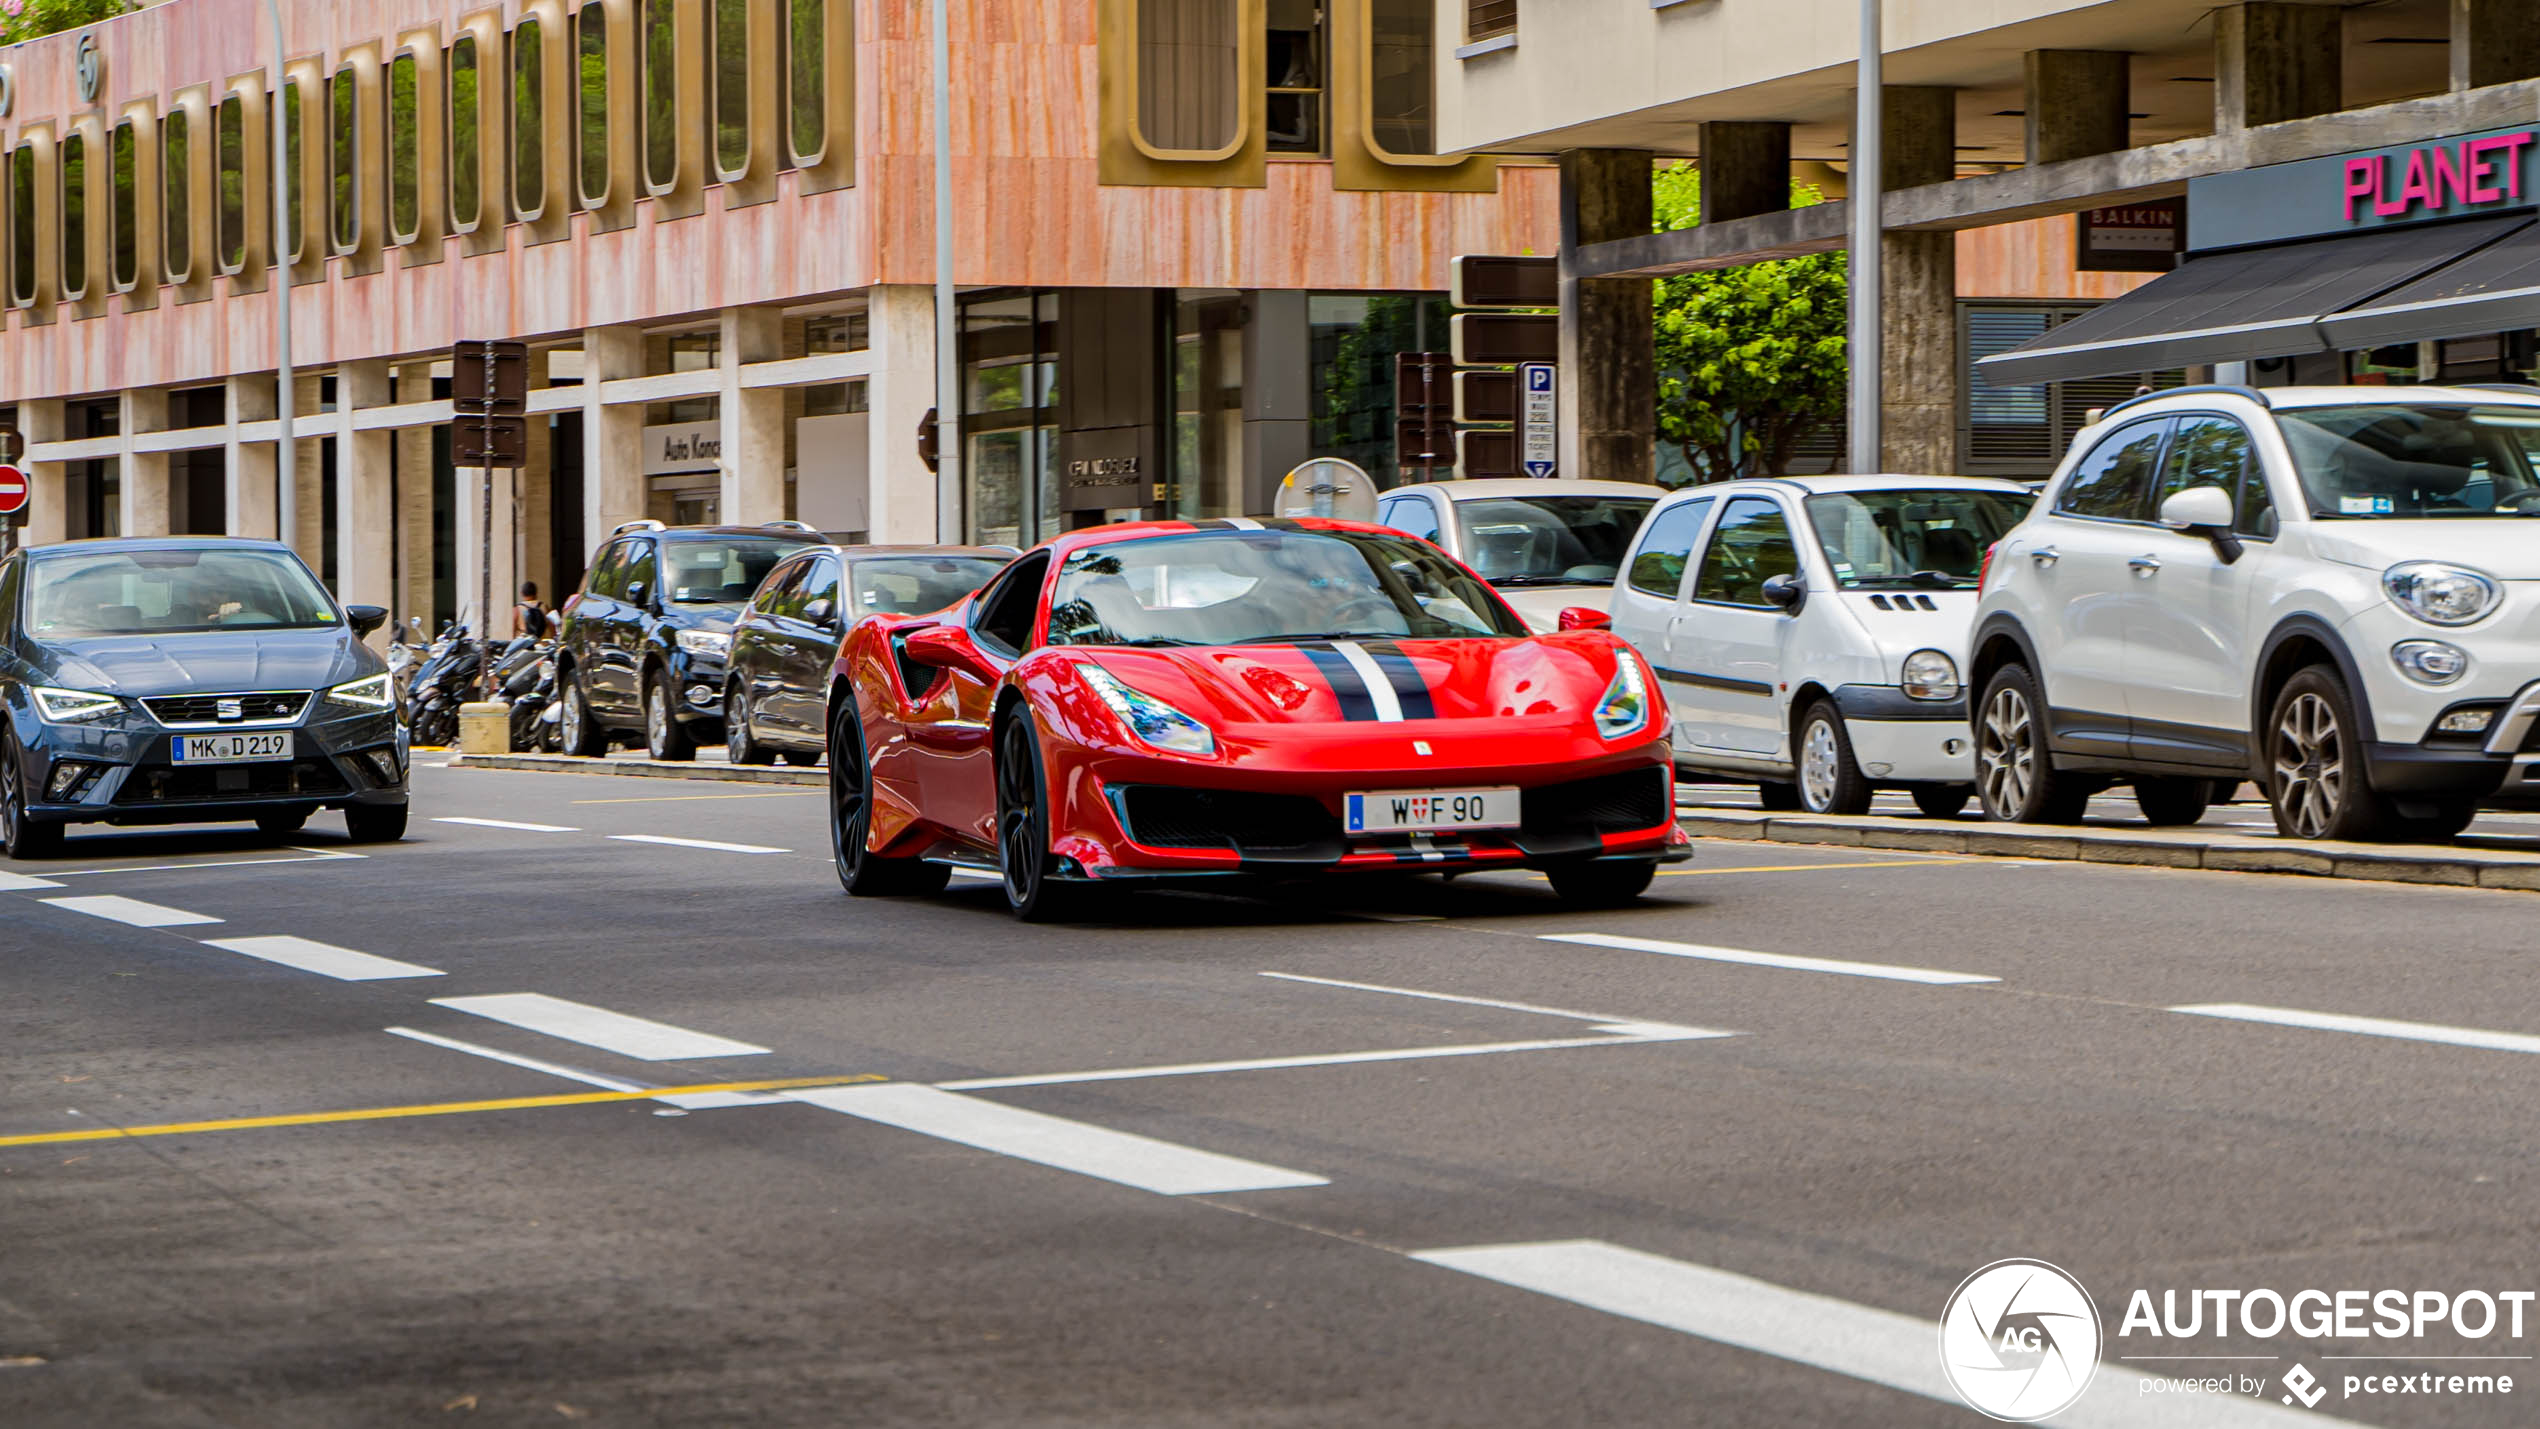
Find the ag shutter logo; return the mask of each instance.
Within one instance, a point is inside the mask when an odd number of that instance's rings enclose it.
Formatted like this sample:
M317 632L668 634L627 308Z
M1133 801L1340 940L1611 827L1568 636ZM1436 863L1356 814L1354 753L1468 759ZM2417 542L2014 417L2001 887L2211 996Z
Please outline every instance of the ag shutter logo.
M2095 1306L2076 1280L2056 1266L2032 1259L2006 1259L1983 1267L1961 1283L1944 1308L1940 1330L1940 1357L1951 1387L1975 1410L1997 1420L2025 1423L2047 1418L2073 1405L2087 1389L2098 1365L2103 1332Z

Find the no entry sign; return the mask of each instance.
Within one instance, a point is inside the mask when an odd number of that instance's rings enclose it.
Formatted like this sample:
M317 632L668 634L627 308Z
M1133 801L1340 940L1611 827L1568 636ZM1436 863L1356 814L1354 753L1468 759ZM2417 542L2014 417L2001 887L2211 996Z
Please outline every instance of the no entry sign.
M26 508L29 497L29 487L24 472L14 465L0 464L0 515L14 514Z

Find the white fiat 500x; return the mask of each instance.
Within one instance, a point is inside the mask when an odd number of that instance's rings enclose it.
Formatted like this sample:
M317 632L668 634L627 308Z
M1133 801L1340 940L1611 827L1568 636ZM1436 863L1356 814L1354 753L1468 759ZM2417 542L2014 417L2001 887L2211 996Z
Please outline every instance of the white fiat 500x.
M2181 388L2119 405L2083 433L2032 514L1990 554L1969 672L1983 801L1993 819L2074 822L2095 790L2126 781L2153 823L2194 823L2217 783L2259 780L2283 835L2303 838L2448 837L2469 823L2481 801L2540 802L2540 521L2540 390L2425 387Z
M2033 496L2017 483L1976 478L1889 475L1751 479L1680 489L1655 507L1637 535L1611 597L1613 629L1640 649L1659 674L1674 723L1676 762L1687 772L1759 781L1766 807L1829 813L1863 813L1878 787L1903 786L1927 814L1944 817L1960 812L1972 794L1974 772L1961 674L1983 552L2025 515Z

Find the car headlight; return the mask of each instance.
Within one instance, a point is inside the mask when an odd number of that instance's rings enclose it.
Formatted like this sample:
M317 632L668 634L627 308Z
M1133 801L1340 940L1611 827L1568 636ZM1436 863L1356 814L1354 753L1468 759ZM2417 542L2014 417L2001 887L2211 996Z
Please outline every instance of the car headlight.
M2469 666L2469 654L2458 647L2444 642L2427 640L2409 640L2393 645L2391 652L2392 660L2404 675L2423 683L2437 685L2449 684L2461 678Z
M2501 589L2496 581L2482 572L2449 563L2421 561L2398 564L2385 571L2382 584L2394 602L2413 616L2430 624L2456 626L2474 623L2493 611L2501 600Z
M1905 695L1916 700L1941 701L1957 698L1962 690L1961 678L1953 659L1944 652L1934 649L1922 649L1909 654L1902 663L1901 684Z
M96 719L120 710L123 704L119 697L101 693L37 686L31 692L40 718L45 722L61 724L75 723Z
M728 657L731 641L729 633L704 630L681 630L676 633L678 648L691 655L721 659Z
M1616 674L1594 708L1595 727L1600 736L1611 740L1638 731L1648 724L1651 709L1646 682L1637 659L1625 652L1618 657Z
M1176 708L1128 686L1101 666L1081 662L1078 668L1087 685L1103 699L1138 740L1161 750L1206 757L1217 750L1214 735L1203 723Z
M390 708L394 701L392 680L390 674L382 673L329 688L326 698L331 703L373 710Z

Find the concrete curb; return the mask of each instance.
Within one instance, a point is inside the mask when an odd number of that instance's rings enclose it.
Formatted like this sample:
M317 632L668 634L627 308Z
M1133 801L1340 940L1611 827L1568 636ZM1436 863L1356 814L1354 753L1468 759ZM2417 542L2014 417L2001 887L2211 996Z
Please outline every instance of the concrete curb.
M737 766L720 763L654 761L649 759L590 758L545 754L506 754L496 755L453 756L448 767L672 779L759 784L826 786L829 774L825 769L784 766Z
M2447 886L2540 891L2540 854L2476 846L2405 847L2323 843L2298 843L2194 830L2082 827L2032 831L1966 821L1865 817L1798 816L1736 810L1680 808L1678 822L1691 836L1700 837L2254 873L2291 874Z

